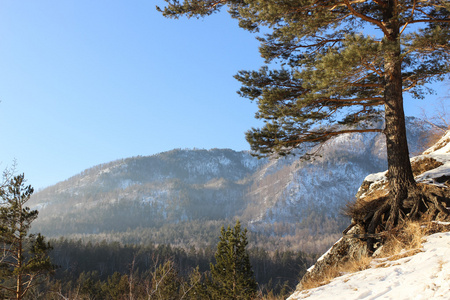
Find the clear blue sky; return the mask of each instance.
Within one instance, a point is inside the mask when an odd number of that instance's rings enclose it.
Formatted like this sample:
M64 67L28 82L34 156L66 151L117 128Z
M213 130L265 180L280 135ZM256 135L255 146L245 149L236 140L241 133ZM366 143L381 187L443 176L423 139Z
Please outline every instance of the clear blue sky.
M16 158L19 172L24 172L29 184L39 189L54 184L95 165L122 158L140 155L149 155L175 148L228 148L245 151L250 148L244 138L245 131L258 124L254 119L255 105L237 95L239 84L232 76L239 70L258 69L263 63L258 52L258 43L251 34L243 30L225 13L199 20L172 20L163 18L155 9L155 5L164 5L163 1L139 0L128 1L104 0L23 0L19 1L5 0L0 3L0 132L2 143L0 150L0 168L5 168ZM418 107L431 105L416 100L405 108L408 115L420 115Z

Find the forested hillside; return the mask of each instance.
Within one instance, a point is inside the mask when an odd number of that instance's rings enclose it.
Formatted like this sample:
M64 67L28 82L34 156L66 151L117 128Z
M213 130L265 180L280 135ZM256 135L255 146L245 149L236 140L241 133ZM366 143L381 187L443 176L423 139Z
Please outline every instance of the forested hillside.
M41 212L32 229L52 238L61 237L98 241L102 240L136 244L170 244L183 247L206 247L216 243L218 229L238 217L249 230L250 245L262 247L269 251L280 249L302 250L311 253L322 252L334 242L348 224L348 220L341 216L340 209L345 203L352 200L365 175L386 169L384 139L380 135L372 133L354 133L341 136L328 142L320 150L323 156L314 160L302 161L296 156L269 160L252 157L250 153L223 149L201 150L174 150L151 156L127 158L96 166L33 195L29 205ZM413 154L424 148L429 128L420 119L408 118L408 134Z

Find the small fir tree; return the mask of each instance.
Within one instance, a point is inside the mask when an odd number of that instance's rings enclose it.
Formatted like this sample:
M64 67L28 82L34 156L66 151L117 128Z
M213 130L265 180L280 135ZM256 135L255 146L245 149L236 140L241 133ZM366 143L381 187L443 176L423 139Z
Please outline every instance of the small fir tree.
M215 256L216 261L216 265L210 264L211 274L210 296L214 299L255 299L257 288L257 283L253 277L253 273L246 247L248 243L246 235L247 229L241 230L241 225L238 220L235 226L232 230L229 226L226 230L222 226L220 239Z
M51 250L51 246L42 235L29 234L31 223L38 217L38 212L25 206L33 192L33 188L25 185L24 174L9 179L0 189L0 195L2 202L0 206L0 289L5 297L9 299L23 299L26 293L38 283L40 279L54 270L53 266L48 255L48 251Z

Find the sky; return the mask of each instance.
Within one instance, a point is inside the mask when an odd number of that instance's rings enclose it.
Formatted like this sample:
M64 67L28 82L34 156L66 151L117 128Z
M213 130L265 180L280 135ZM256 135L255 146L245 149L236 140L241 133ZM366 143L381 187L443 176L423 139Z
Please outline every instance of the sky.
M132 1L104 0L31 0L13 1L5 0L0 3L0 137L3 143L0 149L0 170L10 166L16 161L18 173L23 173L33 187L40 189L71 177L90 167L118 159L141 155L150 155L176 148L229 148L235 150L248 150L249 146L244 137L245 131L260 124L254 118L257 106L236 93L240 86L233 76L240 70L256 70L264 63L258 52L258 43L252 34L239 28L237 22L224 12L202 19L166 19L154 9L156 5L165 6L163 1L136 0ZM427 101L414 101L405 106L406 115L420 115L420 107L431 108ZM441 96L444 85L438 87L439 93L433 99Z

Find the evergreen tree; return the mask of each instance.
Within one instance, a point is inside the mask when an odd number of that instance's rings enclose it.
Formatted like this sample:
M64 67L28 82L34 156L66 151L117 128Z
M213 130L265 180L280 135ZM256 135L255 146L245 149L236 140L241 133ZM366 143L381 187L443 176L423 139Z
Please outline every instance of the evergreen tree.
M113 275L108 277L106 282L101 287L103 292L108 299L114 299L112 300L120 299L124 299L129 293L130 289L129 280L127 275L122 275L118 272L114 272Z
M266 66L257 71L241 71L235 76L243 85L239 94L258 103L259 110L256 117L265 121L263 128L254 128L246 134L253 150L262 155L276 153L284 155L303 145L309 146L322 143L337 135L354 132L383 132L386 138L388 163L389 196L363 218L367 230L372 234L380 224L383 214L386 221L386 229L393 228L401 216L416 217L422 200L421 192L416 186L410 163L406 135L403 101L403 94L408 93L419 99L428 91L426 84L447 77L449 72L450 50L450 2L446 0L276 0L164 0L169 4L163 9L156 7L167 17L177 18L182 15L193 17L207 16L227 6L232 17L238 19L240 27L255 32L263 28L265 35L258 38L261 42L260 53L267 63L280 62L284 66L277 70ZM370 127L376 123L367 121L384 118L385 129Z
M37 218L38 212L25 206L34 190L31 186L25 186L24 175L22 174L9 179L0 189L0 196L2 200L0 208L0 288L5 298L12 299L23 299L24 295L34 286L38 283L40 278L53 271L54 267L51 263L47 253L51 248L50 244L45 242L45 238L39 234L36 235L28 233L32 222Z
M212 281L210 285L210 293L213 299L252 299L256 296L257 284L253 277L253 273L246 247L248 243L246 235L247 229L241 230L241 226L238 220L235 226L232 230L229 226L226 231L224 227L221 228L221 234L215 255L216 263L210 265Z
M159 265L156 269L152 274L152 282L151 291L149 292L148 299L163 300L174 300L179 298L180 279L175 268L173 260L166 260L163 264Z

